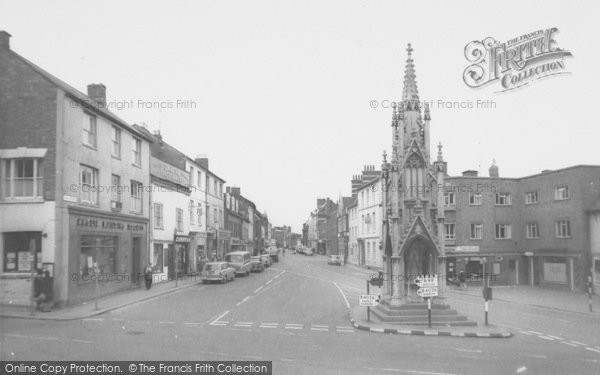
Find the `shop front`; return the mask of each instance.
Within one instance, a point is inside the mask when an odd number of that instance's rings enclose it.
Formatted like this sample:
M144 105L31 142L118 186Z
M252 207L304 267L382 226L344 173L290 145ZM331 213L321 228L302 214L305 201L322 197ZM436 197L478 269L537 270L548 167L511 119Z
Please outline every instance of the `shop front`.
M148 260L146 255L147 233L147 219L128 215L118 215L72 207L69 211L69 247L68 266L69 272L68 303L72 303L91 299L95 297L110 294L123 289L140 286L143 279L143 269Z

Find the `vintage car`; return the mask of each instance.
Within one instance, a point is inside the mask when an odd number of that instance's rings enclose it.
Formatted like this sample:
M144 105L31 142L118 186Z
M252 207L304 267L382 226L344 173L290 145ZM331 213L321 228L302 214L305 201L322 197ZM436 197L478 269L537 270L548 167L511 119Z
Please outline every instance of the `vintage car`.
M327 262L330 265L342 265L342 259L340 255L330 255Z
M251 272L263 272L265 268L265 266L260 256L252 256L251 259Z
M261 260L266 268L271 266L273 262L269 254L261 254L260 256Z
M226 283L228 281L234 280L235 274L235 269L226 262L210 262L205 264L202 273L202 282L207 283L210 281L218 281L222 283Z

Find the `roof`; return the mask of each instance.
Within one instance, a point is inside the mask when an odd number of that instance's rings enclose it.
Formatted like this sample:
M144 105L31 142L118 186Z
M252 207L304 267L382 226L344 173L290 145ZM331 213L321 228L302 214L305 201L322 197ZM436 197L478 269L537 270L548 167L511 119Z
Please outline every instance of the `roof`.
M446 176L445 179L482 179L505 180L522 180L530 178L533 178L541 176L545 176L550 174L563 172L574 169L583 168L596 168L600 170L600 165L576 165L558 169L554 170L550 170L543 172L531 175L520 177L500 177L478 176Z
M144 138L150 141L147 135L140 133L124 120L100 105L94 105L95 101L88 96L41 68L17 53L10 49L7 51L12 54L31 68L40 75L58 88L64 91L68 95L79 102L86 109L96 112L109 119L113 122L132 133Z

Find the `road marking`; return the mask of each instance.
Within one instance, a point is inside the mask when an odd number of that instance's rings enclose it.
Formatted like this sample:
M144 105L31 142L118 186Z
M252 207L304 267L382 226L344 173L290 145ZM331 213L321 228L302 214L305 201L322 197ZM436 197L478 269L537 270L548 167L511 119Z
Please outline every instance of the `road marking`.
M252 327L253 323L247 322L238 322L233 325L236 327Z
M340 292L341 293L344 300L347 308L349 309L350 308L350 304L349 304L348 300L345 295L341 288L334 282L333 283Z
M245 302L249 299L250 299L250 296L246 296L243 300L237 303L236 306L238 306Z
M204 323L194 322L184 322L184 325L201 325Z
M313 324L312 327L321 328L329 328L329 326L327 325L319 325Z
M348 326L337 326L336 329L345 329L354 330L354 327Z
M45 340L56 341L60 340L58 338L54 337L49 337L35 336L31 336L16 334L7 334L4 336L12 337L28 339Z
M543 334L541 332L533 331L530 330L529 332L533 334L539 335Z
M525 331L518 331L522 334L528 335L532 335L532 333Z
M461 352L476 353L482 353L482 350L467 349L456 348L454 349Z
M564 338L559 337L551 335L547 335L547 336L556 340L564 340Z
M278 324L273 325L265 324L264 323L259 326L261 328L278 328Z
M229 313L231 311L228 311L230 310L226 311L213 320L211 318L212 322L211 324L218 321Z
M585 349L591 351L595 352L600 353L600 349L596 349L591 347L585 347Z
M542 335L538 335L538 337L546 340L553 341L554 341L554 339L550 337Z
M520 355L533 358L542 359L547 359L547 357L546 355L530 354L526 354L524 353Z
M363 367L364 369L378 371L376 372L383 371L393 372L400 373L408 373L412 374L431 375L456 375L458 374L450 373L445 373L433 372L425 371L411 370L407 370L392 368L379 368L367 367Z
M572 340L570 342L577 345L586 346L586 344L576 341Z
M341 333L355 333L355 331L354 330L338 329L337 328L336 332Z
M81 320L88 321L102 321L105 319L101 318L85 318Z
M267 281L266 284L267 285L268 285L274 280L272 279L271 279Z
M303 328L302 326L298 327L300 326L287 326L287 325L283 328L287 329L302 330Z
M273 279L279 278L278 277L282 274L278 274L274 276Z
M212 322L208 325L217 326L225 326L230 322L220 321L214 321L216 322Z
M526 371L527 368L524 366L522 366L517 369L517 373L521 373L525 371Z
M326 328L321 328L315 327L311 327L311 330L316 331L327 331L330 329Z
M262 286L258 288L254 291L255 294L259 292L259 291L263 289L263 286Z
M89 344L93 343L91 341L76 339L71 339L71 341L79 343L84 343Z
M175 322L173 321L159 321L158 324L175 324Z
M559 341L563 344L568 345L574 347L578 347L578 345L565 341Z

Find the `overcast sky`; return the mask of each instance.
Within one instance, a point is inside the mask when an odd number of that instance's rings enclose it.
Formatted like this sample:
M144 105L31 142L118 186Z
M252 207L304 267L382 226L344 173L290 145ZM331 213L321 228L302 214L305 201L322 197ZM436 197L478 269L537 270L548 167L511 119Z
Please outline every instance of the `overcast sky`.
M0 1L0 28L12 33L11 49L84 92L88 83L105 83L109 103L134 101L133 107L113 111L130 123L146 123L150 130L160 129L166 141L188 155L208 154L211 170L242 190L275 225L288 224L297 232L320 197L350 195L350 178L366 164L381 165L383 149L391 149L390 108L371 108L371 101L400 100L408 42L412 43L420 99L433 101L431 112L432 146L442 141L451 176L473 168L486 175L493 158L497 160L501 176L518 177L579 164L600 164L598 106L600 42L597 18L600 8L595 1L426 2L422 1L106 1L96 2ZM549 27L558 27L557 44L574 55L565 61L568 74L542 80L519 90L498 94L499 85L476 89L468 88L461 78L468 63L464 56L465 44L491 36L501 41ZM444 102L474 103L491 100L496 108L461 108ZM147 108L139 102L159 101L174 108ZM194 102L195 108L176 108L178 100Z

